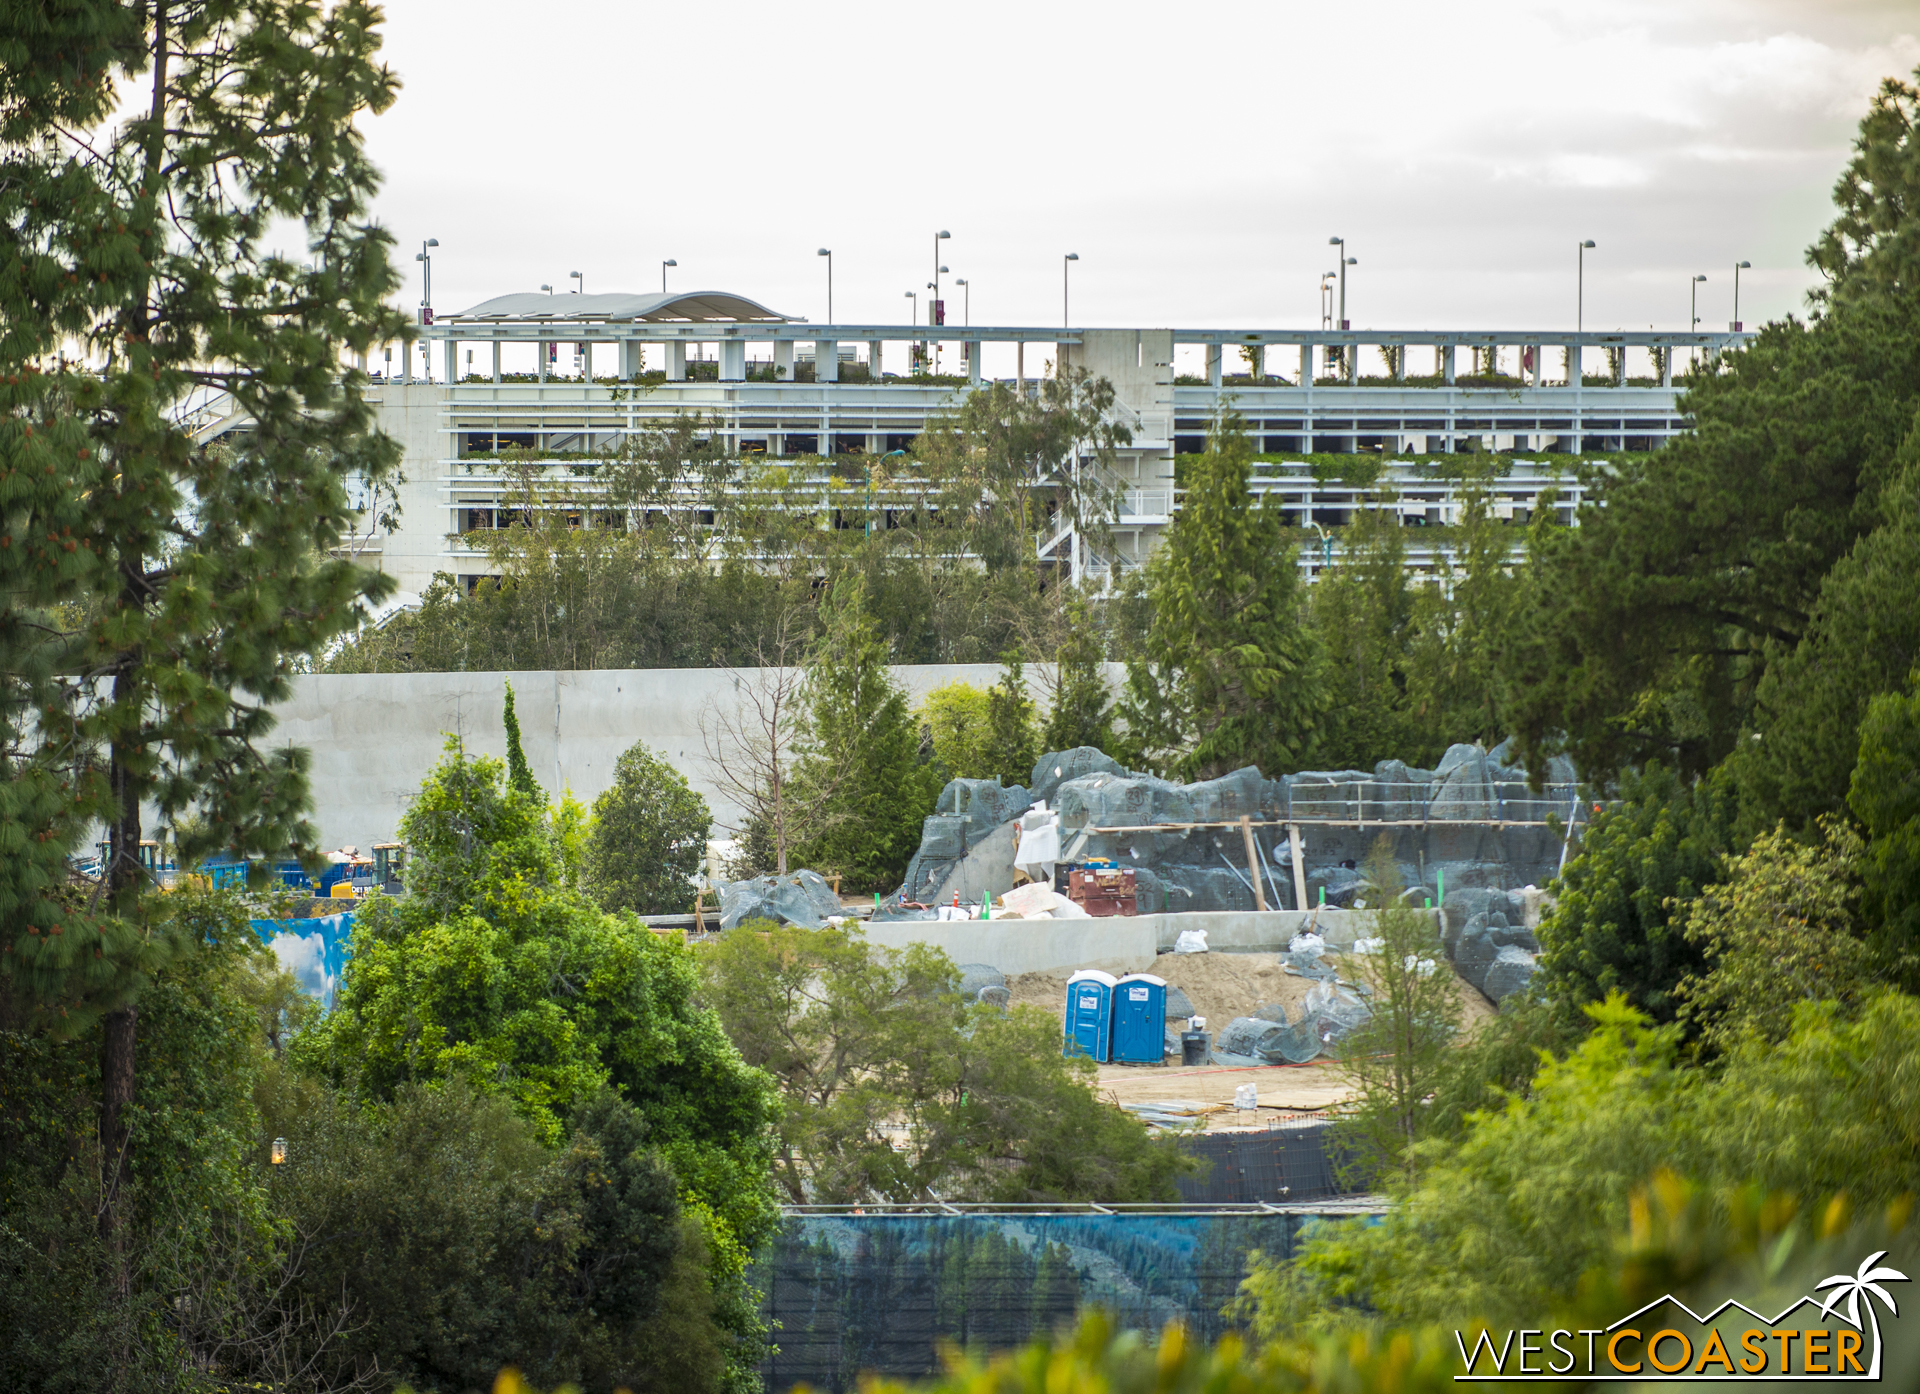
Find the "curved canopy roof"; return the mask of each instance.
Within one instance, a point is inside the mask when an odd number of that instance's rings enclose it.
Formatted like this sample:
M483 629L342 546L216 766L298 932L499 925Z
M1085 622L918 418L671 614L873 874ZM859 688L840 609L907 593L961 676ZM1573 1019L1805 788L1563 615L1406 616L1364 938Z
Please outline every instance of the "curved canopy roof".
M745 297L719 290L640 294L617 293L581 294L515 293L497 297L455 314L441 316L442 320L601 322L617 321L694 322L725 321L785 322L791 319Z

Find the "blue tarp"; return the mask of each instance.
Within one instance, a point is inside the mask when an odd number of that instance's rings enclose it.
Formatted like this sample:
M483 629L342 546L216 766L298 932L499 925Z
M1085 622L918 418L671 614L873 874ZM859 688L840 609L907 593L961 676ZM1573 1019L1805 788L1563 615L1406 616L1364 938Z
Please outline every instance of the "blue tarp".
M294 975L302 991L319 999L324 1007L331 1009L349 948L354 916L350 911L322 917L284 920L252 919L249 924L274 953L281 966Z

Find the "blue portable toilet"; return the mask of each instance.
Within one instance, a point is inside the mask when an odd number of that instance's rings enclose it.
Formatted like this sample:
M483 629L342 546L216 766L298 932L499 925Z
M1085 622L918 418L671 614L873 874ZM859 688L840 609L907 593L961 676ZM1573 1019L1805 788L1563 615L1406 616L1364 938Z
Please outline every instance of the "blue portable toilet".
M1069 978L1066 991L1065 1032L1064 1055L1087 1055L1097 1062L1106 1063L1111 1056L1111 1009L1116 978L1100 970L1079 970Z
M1141 973L1124 976L1113 987L1111 1058L1116 1062L1157 1063L1163 1058L1165 1047L1166 983L1156 976Z

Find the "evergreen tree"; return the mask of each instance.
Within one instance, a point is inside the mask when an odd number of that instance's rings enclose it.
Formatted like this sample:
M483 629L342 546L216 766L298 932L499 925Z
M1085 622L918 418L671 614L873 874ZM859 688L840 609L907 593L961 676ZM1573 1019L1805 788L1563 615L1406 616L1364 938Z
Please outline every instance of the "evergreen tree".
M265 744L295 664L351 625L359 602L380 599L391 580L333 556L352 520L346 478L386 479L399 449L374 430L361 372L342 370L344 355L408 334L406 318L383 303L396 287L387 234L366 217L377 176L364 155L358 119L391 103L396 79L376 61L378 10L355 0L318 8L272 0L162 0L138 6L79 0L57 8L13 7L0 22L0 493L7 521L0 544L0 664L8 842L0 884L7 995L19 1006L69 1020L103 1010L101 1152L110 1160L99 1215L116 1253L132 1139L125 1110L133 1097L138 992L169 932L140 860L144 808L156 810L186 862L217 849L259 856L311 848L304 752ZM108 830L103 892L61 910L46 891L64 876L60 861L97 824ZM234 444L199 442L184 404L215 391L253 424ZM289 224L305 244L299 258L268 250Z
M1044 750L1059 751L1087 745L1106 751L1113 743L1111 697L1103 667L1104 652L1101 636L1086 600L1076 597L1065 606L1066 634L1056 654L1057 676L1053 703L1042 738Z
M1724 875L1722 860L1733 847L1735 799L1725 770L1696 782L1651 762L1643 772L1623 777L1621 804L1596 818L1585 831L1579 855L1569 862L1559 882L1558 901L1539 928L1544 984L1552 996L1575 1005L1598 1002L1614 991L1623 991L1634 1006L1662 1021L1674 1021L1680 1004L1676 992L1682 981L1705 971L1703 949L1687 937L1685 904Z
M1522 582L1513 572L1514 529L1492 514L1492 481L1500 463L1478 469L1469 468L1461 481L1464 499L1453 560L1443 576L1444 592L1413 604L1416 628L1407 662L1407 699L1412 726L1425 740L1420 763L1429 763L1455 742L1497 744L1502 737L1502 652L1522 601ZM1550 507L1541 511L1535 537L1547 534L1553 514Z
M898 884L920 837L920 826L937 793L938 771L919 762L919 731L904 693L890 672L888 649L867 609L865 585L857 575L837 582L828 601L825 630L810 659L805 696L805 741L793 777L803 800L817 800L824 813L816 829L796 847L794 861L827 874L840 873L848 890L889 889Z
M511 787L531 797L545 801L545 794L534 778L522 746L520 726L517 718L513 688L510 682L505 685L503 720L507 745L508 782Z
M1888 976L1909 985L1920 979L1920 667L1916 667L1905 692L1890 692L1874 698L1860 727L1859 760L1852 777L1850 807L1871 834L1866 856L1864 896L1871 941L1878 950Z
M1241 417L1225 411L1214 423L1206 452L1193 459L1183 508L1146 570L1152 620L1137 657L1130 659L1124 712L1130 735L1150 757L1193 778L1213 778L1250 763L1269 773L1297 768L1314 743L1327 700L1321 680L1323 658L1316 636L1302 624L1300 588L1292 547L1285 542L1281 514L1270 493L1256 500L1250 486L1252 449Z
M618 757L612 786L596 798L586 852L586 885L605 910L630 909L642 914L684 911L691 902L712 819L706 800L690 788L683 775L639 742Z
M1001 655L1003 672L1000 680L988 692L988 774L1007 786L1024 786L1030 778L1040 753L1036 730L1034 704L1028 694L1021 652L1013 647Z
M1309 615L1328 658L1327 677L1333 700L1323 722L1315 759L1324 768L1369 768L1382 759L1400 758L1416 765L1427 746L1447 744L1444 732L1434 731L1421 743L1407 711L1406 685L1409 650L1414 640L1418 603L1404 565L1404 531L1397 516L1383 507L1392 497L1379 494L1357 509L1343 536L1337 563L1323 573L1310 592Z

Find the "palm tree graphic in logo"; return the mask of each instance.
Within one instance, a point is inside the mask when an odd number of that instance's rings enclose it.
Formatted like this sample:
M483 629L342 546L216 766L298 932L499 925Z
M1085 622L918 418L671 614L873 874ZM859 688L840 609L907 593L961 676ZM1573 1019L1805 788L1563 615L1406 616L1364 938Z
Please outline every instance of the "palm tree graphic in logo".
M1881 1367L1881 1340L1873 1298L1877 1298L1887 1306L1891 1314L1898 1315L1896 1302L1879 1283L1890 1280L1907 1281L1907 1275L1891 1268L1875 1266L1887 1251L1881 1250L1863 1260L1856 1273L1832 1275L1815 1285L1815 1292L1832 1289L1822 1301L1820 1310L1823 1317L1832 1313L1844 1298L1846 1305L1845 1318L1857 1329L1862 1329L1859 1319L1862 1294L1867 1294L1866 1308L1873 1338L1873 1353L1866 1380L1879 1379Z

